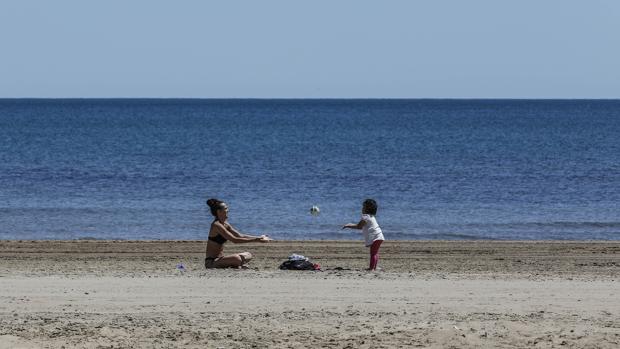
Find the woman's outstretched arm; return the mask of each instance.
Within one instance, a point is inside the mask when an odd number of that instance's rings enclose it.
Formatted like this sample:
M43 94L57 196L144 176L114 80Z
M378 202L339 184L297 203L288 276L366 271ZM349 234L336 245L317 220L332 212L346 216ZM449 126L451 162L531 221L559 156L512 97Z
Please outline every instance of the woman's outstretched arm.
M219 233L225 238L230 241L234 243L238 243L261 242L267 242L272 240L265 235L259 236L254 236L241 234L237 231L229 228L233 228L229 225L227 227L220 223L217 222L213 224L217 227Z
M241 233L233 227L230 223L226 223L225 226L232 234L238 237L257 237L255 236L250 235L246 234L243 234Z

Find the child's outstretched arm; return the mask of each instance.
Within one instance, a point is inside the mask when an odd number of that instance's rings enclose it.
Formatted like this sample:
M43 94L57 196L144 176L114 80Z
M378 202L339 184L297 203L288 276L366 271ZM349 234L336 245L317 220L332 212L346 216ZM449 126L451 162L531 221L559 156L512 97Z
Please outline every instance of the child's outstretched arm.
M357 224L351 223L346 224L341 228L343 229L348 228L352 229L356 229L361 230L366 223L364 220L360 220Z

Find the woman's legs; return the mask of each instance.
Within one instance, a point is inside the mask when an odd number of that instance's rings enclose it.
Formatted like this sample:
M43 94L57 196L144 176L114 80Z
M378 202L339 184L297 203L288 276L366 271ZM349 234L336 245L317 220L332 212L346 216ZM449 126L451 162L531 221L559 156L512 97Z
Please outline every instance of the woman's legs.
M216 260L212 264L214 268L223 268L236 267L240 267L248 263L253 257L251 253L246 252L221 257Z
M380 246L383 241L384 240L375 240L370 247L370 261L369 270L375 270L377 265L378 259L378 253Z

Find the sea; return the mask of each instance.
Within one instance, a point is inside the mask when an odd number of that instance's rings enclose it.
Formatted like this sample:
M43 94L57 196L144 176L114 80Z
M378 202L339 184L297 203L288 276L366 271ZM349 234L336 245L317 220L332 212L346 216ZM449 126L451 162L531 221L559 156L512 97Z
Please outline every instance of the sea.
M465 240L620 240L620 100L484 100L394 99L0 99L0 239L46 239L205 240L213 218L204 202L210 197L227 201L231 224L245 234L267 234L276 239L315 240L360 240L359 231L341 229L343 224L359 222L363 200L373 197L378 203L377 219L388 240L450 239ZM314 204L320 208L319 216L309 214Z

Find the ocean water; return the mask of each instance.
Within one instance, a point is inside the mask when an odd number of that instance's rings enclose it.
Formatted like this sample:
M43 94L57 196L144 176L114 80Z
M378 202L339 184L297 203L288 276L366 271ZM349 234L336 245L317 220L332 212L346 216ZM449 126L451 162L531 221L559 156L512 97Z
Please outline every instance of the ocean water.
M212 196L229 202L231 223L244 233L270 235L277 239L360 239L358 232L340 229L342 224L359 220L362 200L371 197L379 203L378 219L387 239L620 239L620 100L247 100L127 99L31 100L0 100L0 239L205 239L212 219L204 201ZM318 218L308 213L313 204L322 208Z

